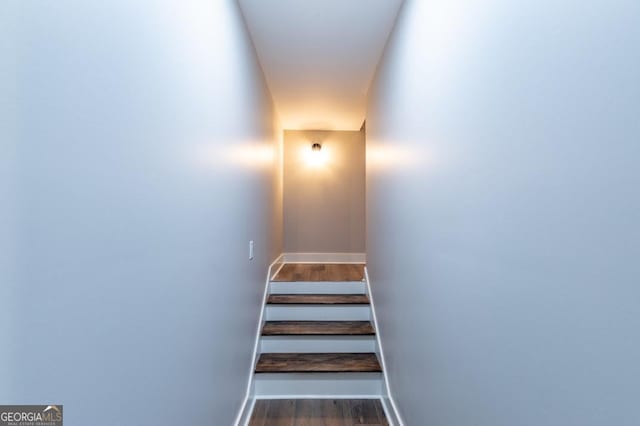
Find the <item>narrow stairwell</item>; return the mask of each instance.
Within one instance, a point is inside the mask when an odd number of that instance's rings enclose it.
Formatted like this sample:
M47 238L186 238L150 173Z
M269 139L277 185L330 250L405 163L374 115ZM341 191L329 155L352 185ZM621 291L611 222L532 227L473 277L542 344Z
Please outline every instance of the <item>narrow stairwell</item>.
M268 295L265 308L265 321L262 327L259 345L259 357L255 368L254 389L256 398L349 397L379 398L383 391L382 368L377 354L378 350L370 303L364 280L364 265L286 264L269 284Z

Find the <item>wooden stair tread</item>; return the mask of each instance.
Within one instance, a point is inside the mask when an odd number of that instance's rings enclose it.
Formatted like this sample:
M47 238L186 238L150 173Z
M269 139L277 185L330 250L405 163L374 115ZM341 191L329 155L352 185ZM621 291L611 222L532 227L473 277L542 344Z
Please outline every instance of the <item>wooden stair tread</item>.
M262 331L262 335L374 335L375 331L370 321L266 321Z
M369 304L369 300L367 296L363 294L271 294L266 302L269 304L319 304L328 305L351 304Z
M314 281L336 281L340 282L347 281L362 281L364 278L364 264L284 264L280 270L273 279L273 281L279 282Z
M264 353L261 354L256 367L256 373L304 373L308 372L329 373L356 372L381 372L382 370L377 357L375 353Z

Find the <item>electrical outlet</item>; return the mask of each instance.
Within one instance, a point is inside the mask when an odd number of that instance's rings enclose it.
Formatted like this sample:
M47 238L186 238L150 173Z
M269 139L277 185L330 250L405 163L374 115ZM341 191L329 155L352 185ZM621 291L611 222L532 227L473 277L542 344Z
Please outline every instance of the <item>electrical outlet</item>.
M252 260L254 257L254 242L252 239L249 243L249 260Z

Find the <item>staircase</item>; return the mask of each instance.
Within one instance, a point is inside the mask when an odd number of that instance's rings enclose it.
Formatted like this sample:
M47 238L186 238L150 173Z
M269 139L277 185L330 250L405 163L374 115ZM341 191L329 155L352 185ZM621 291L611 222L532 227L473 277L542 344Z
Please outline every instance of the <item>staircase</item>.
M351 280L337 281L326 280L329 275L321 273L323 267L337 268L338 265L307 265L317 273L300 277L290 274L279 274L269 284L262 328L258 347L259 353L254 376L254 393L257 398L300 397L380 397L383 389L382 369L378 356L378 350L370 303L363 276L348 275Z

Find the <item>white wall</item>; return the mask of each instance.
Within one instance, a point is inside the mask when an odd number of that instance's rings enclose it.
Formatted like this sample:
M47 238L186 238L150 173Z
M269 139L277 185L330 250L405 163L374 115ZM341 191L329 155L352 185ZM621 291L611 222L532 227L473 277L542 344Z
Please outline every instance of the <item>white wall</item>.
M285 130L284 135L284 211L284 251L288 253L365 253L365 136L364 131L307 131ZM322 157L318 163L313 159L312 142L319 142L322 146L321 151L316 154Z
M406 0L371 92L367 120L367 256L392 389L407 425L451 426L640 425L638 394L640 347L640 222L640 79L640 4L636 1L486 1Z
M2 27L0 40L18 52L8 74L2 73L2 88L13 74L18 76L17 88L4 103L17 108L16 131L3 131L2 155L16 145L15 159L5 162L12 167L13 186L2 193L19 214L16 227L2 216L2 229L15 231L11 242L2 244L3 255L15 255L13 281L2 273L2 294L10 296L12 326L0 328L2 361L12 363L0 372L1 403L64 403L66 424L118 425L231 424L244 396L267 265L281 249L278 242L281 202L273 165L278 156L272 105L236 3L230 0L146 1L26 1L1 3L0 16L12 25ZM256 259L248 261L248 240L256 240Z
M273 162L271 166L273 171L272 182L274 192L271 198L271 211L272 223L270 227L271 252L274 257L279 255L284 249L284 202L283 198L284 194L284 132L280 118L276 111L273 111L276 115L274 130L274 138L275 144L274 148Z
M16 195L15 164L17 145L16 104L10 101L16 97L16 80L17 74L15 70L17 57L15 47L10 41L8 37L3 37L3 30L12 31L15 27L15 13L0 13L0 80L0 338L10 339L13 332L13 307L12 302L15 283L16 255L16 240L15 235L16 213L17 207L14 200ZM14 352L3 344L0 353L0 401L8 400L9 388L4 380L10 373Z

